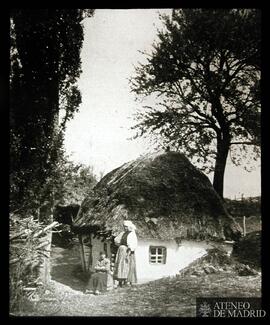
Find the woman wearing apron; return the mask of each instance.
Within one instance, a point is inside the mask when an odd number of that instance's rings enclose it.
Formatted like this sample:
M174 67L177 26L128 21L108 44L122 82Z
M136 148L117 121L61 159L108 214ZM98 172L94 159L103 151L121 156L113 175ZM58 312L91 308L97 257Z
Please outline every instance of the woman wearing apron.
M129 283L130 284L136 283L137 281L136 269L135 250L137 246L137 237L135 232L136 228L134 224L130 220L125 220L123 224L125 230L117 236L114 241L117 246L119 246L116 257L115 262L114 279L118 281L121 288L125 284Z

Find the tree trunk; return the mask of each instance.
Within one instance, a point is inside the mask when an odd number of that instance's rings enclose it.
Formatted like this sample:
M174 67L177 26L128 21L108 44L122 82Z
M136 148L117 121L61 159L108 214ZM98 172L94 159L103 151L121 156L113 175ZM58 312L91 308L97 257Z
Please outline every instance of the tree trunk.
M214 173L213 186L216 191L223 200L224 184L224 177L227 158L229 150L229 141L224 139L218 139L217 144L217 157L216 159Z

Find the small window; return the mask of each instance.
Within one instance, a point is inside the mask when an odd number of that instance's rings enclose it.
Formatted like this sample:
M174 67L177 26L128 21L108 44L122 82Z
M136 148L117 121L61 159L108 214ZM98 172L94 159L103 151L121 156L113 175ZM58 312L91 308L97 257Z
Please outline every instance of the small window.
M149 263L152 264L166 264L166 247L154 246L150 246L149 251Z

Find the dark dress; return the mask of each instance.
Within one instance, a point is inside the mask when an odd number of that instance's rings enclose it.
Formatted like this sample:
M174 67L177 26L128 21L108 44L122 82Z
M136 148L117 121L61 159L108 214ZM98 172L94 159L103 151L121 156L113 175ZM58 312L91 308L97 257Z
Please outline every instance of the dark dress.
M94 292L98 290L98 291L103 292L107 290L107 281L108 273L110 270L110 260L106 258L103 260L99 260L96 266L95 267L96 273L92 274L87 284L86 289Z

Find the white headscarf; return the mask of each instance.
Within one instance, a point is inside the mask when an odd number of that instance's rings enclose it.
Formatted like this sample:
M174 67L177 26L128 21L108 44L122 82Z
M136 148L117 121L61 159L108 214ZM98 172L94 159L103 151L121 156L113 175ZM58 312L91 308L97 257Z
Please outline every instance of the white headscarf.
M123 223L124 226L127 226L130 231L135 231L136 230L136 226L132 223L133 222L129 220L125 220Z

